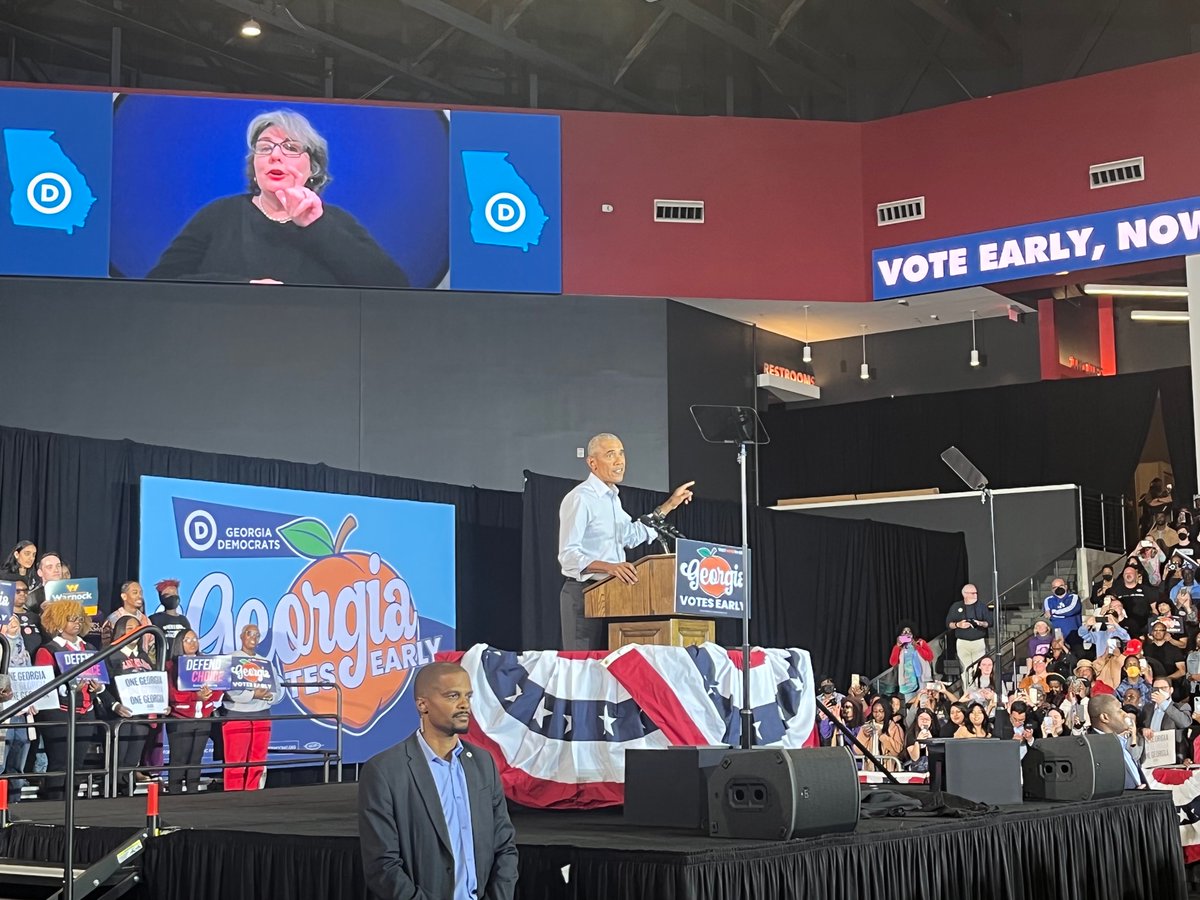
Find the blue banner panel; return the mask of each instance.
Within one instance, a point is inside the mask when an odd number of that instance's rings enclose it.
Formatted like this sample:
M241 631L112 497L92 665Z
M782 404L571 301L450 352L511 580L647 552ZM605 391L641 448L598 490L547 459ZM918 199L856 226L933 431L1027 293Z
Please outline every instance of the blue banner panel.
M872 255L873 297L879 300L1100 267L1200 253L1200 198L1189 198L989 231L875 250Z
M346 762L361 762L413 732L418 720L409 689L416 669L432 660L436 652L453 648L455 636L454 508L448 505L151 477L141 478L141 582L148 587L165 578L180 578L181 609L199 635L202 654L236 654L240 649L239 633L246 624L256 624L262 635L257 652L269 660L280 681L335 681L342 689ZM333 720L275 722L270 746L284 751L334 745ZM336 693L330 689L284 687L284 696L272 712L331 715L336 711ZM158 602L147 596L147 612L154 612Z
M561 177L560 120L555 116L455 111L451 112L450 158L451 262L450 287L455 290L556 293L562 292Z
M111 159L111 95L99 92L23 89L3 89L0 105L0 274L107 277L108 273Z
M675 614L680 615L740 618L749 599L748 567L743 564L743 548L683 539L676 541Z

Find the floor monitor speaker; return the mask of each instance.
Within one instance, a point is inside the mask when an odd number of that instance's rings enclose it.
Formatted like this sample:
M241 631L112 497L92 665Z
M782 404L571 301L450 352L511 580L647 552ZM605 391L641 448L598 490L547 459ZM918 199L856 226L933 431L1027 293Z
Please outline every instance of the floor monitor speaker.
M1125 781L1125 767L1122 748L1118 737L1106 734L1050 738L1034 741L1023 761L1024 789L1026 797L1056 801L1072 801L1115 798L1123 792Z
M729 751L719 765L708 773L707 797L708 831L711 836L752 839L779 840L812 835L853 831L858 823L860 793L857 768L852 754L845 748L819 748L792 750L765 748Z

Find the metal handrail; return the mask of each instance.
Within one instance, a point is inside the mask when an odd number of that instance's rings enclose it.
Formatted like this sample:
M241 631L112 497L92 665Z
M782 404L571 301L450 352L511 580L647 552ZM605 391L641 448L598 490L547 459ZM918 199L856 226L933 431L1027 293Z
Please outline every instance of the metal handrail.
M164 671L166 654L160 651L166 646L165 634L158 626L148 624L114 642L107 647L93 653L90 657L31 692L9 710L0 712L0 724L52 693L57 694L59 688L67 687L67 769L64 817L64 870L62 896L63 900L74 900L74 812L76 789L74 782L76 773L75 744L76 709L76 694L82 674L100 662L106 661L129 644L144 640L148 633L156 639L153 665L157 671Z
M337 689L338 695L338 710L333 714L268 714L260 716L240 716L235 718L207 716L201 719L165 716L155 718L135 717L119 719L112 730L113 760L119 759L116 749L119 745L121 727L127 725L160 724L166 727L188 722L205 721L213 724L234 721L252 722L257 721L334 720L336 729L337 739L335 750L272 750L268 747L268 752L298 755L307 754L324 756L325 783L328 783L330 761L337 761L337 783L343 781L341 687L332 682L298 683L281 683L281 686L311 686ZM212 763L196 766L173 763L166 765L147 766L141 763L128 767L123 767L117 762L105 776L111 775L111 786L114 796L118 791L122 771L132 779L135 771L146 768L151 768L160 771L194 768L222 769L246 767L249 761ZM298 765L306 761L299 760L294 763L283 761L281 765L288 766Z

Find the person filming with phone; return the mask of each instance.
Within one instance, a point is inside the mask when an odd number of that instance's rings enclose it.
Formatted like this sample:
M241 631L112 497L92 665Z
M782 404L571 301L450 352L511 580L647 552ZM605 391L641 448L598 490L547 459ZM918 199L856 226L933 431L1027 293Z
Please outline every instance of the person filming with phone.
M952 632L956 642L956 652L960 666L960 671L964 677L973 664L985 655L986 649L986 638L992 625L992 616L986 605L978 602L978 592L975 584L966 584L962 589L962 600L951 607L946 617L946 628Z

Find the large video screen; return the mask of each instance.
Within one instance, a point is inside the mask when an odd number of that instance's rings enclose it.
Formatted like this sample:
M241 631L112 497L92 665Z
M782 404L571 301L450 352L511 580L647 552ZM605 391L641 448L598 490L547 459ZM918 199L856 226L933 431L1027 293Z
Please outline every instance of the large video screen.
M200 652L211 656L238 653L243 627L253 624L262 635L256 653L267 658L282 682L336 682L342 690L346 762L361 762L411 733L419 723L410 690L415 671L455 645L455 568L454 507L447 505L145 476L141 480L140 579L147 593L147 613L159 611L153 585L164 579L179 579L180 610L200 638ZM334 721L325 719L275 721L270 746L282 751L334 746ZM337 711L337 697L333 690L309 686L287 688L272 713L330 716Z
M0 274L249 283L552 293L561 292L561 179L559 119L555 116L428 109L397 106L180 95L4 88L0 89L0 190L8 199L8 216L0 215Z

